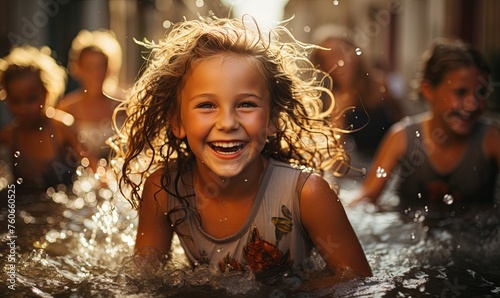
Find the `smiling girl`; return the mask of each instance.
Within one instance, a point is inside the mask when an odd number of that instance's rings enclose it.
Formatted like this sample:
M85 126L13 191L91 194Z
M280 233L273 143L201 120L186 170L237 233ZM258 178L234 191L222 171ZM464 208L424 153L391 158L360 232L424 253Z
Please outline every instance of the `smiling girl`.
M427 113L418 115L394 125L382 144L374 161L372 170L364 183L360 197L356 202L364 200L375 202L382 192L391 173L396 173L398 181L396 191L400 198L400 208L406 210L426 209L423 214L440 216L449 211L467 210L469 206L485 205L494 203L495 181L500 169L500 129L497 123L482 117L486 104L486 100L491 89L491 72L483 57L474 49L458 40L437 39L424 55L421 73L421 92L432 109Z
M316 246L331 273L324 279L327 285L350 278L371 275L371 271L356 235L334 190L316 171L333 170L339 174L348 159L335 137L336 131L321 113L321 88L311 64L306 57L306 48L301 43L280 41L288 32L282 27L270 32L271 42L253 24L236 19L205 19L198 21L187 21L176 25L164 40L156 44L147 44L152 50L147 66L135 86L135 93L125 105L129 115L117 144L121 146L116 159L122 163L122 191L129 185L131 192L130 201L139 211L139 220L135 249L137 255L144 256L146 251L154 251L161 255L169 252L174 231L180 236L182 246L193 265L208 264L222 271L250 269L259 276L269 277L278 272L288 272L302 263ZM139 189L146 180L141 194Z

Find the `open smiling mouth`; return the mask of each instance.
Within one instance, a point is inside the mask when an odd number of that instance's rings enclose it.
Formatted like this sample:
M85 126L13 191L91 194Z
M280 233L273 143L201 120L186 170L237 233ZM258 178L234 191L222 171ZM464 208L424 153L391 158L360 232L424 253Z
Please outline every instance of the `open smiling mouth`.
M209 143L209 146L215 151L220 154L227 155L234 154L239 152L244 148L247 143L248 142L239 141L237 142L215 142Z

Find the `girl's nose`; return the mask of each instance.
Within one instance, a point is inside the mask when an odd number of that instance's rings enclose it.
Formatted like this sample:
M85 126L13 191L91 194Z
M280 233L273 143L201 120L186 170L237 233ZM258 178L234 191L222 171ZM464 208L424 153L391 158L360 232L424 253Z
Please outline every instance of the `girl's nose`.
M221 110L218 116L218 118L215 127L220 130L227 131L233 130L238 128L239 126L239 122L236 115L235 111L231 109L226 109L228 110Z

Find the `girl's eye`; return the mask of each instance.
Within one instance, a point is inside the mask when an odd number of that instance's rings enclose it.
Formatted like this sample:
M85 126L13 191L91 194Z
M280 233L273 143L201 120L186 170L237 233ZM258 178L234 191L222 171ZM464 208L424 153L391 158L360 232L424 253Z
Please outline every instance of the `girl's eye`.
M28 99L28 103L32 104L33 103L34 103L38 101L38 96L36 95L30 95Z
M202 104L198 104L197 107L197 108L204 109L209 109L214 108L214 105L210 103L200 103Z
M467 92L467 90L465 89L457 89L455 92L456 95L460 97L462 97L466 96Z
M240 107L243 108L248 108L257 107L257 104L256 104L252 102L242 102L244 103L240 104Z

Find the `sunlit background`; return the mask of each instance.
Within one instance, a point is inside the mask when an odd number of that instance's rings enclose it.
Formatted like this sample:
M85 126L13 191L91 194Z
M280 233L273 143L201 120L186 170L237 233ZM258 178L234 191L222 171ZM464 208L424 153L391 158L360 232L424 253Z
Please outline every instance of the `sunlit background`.
M66 66L71 41L81 29L94 30L104 28L114 31L123 49L123 63L120 74L120 86L125 88L133 83L143 61L141 57L142 49L133 39L160 39L173 23L206 15L214 15L219 17L251 15L265 26L271 27L283 20L293 18L287 25L299 40L309 42L316 27L326 23L333 23L348 26L355 32L364 54L368 56L372 63L384 69L394 78L394 90L400 98L408 114L416 112L419 105L406 103L413 97L412 86L420 56L432 39L442 36L460 38L471 43L484 52L493 66L495 82L499 82L500 56L500 18L500 0L357 0L353 1L333 0L130 0L28 0L18 1L0 0L0 56L7 54L11 46L26 43L38 46L46 45L52 48L59 62ZM489 111L500 111L497 92L489 104ZM68 91L76 87L76 82L69 80ZM500 83L495 83L496 89Z

